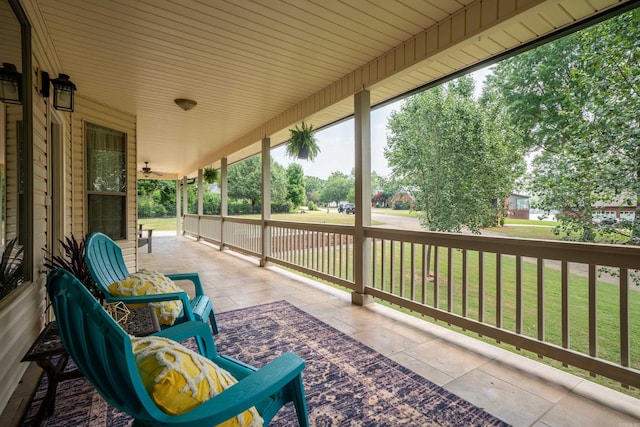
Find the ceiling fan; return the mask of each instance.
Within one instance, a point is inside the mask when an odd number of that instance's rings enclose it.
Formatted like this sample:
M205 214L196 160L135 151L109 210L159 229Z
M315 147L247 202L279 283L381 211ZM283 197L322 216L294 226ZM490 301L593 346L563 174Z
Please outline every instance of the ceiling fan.
M145 165L141 170L143 176L148 177L151 175L159 176L163 176L163 174L159 172L152 171L150 167L148 165L149 162L145 162L144 161Z

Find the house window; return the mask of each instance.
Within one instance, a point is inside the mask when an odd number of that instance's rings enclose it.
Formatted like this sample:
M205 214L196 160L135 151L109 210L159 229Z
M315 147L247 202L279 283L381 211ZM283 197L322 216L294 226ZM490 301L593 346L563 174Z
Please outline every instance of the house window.
M87 200L88 226L89 232L102 232L115 240L126 239L126 134L118 131L86 122L85 136L87 161Z
M0 253L4 258L0 268L0 300L9 295L23 283L31 282L33 267L33 172L31 86L31 74L25 70L31 70L30 32L27 18L17 0L0 0L0 40L0 63L11 63L22 76L21 83L21 103L8 103L0 102Z

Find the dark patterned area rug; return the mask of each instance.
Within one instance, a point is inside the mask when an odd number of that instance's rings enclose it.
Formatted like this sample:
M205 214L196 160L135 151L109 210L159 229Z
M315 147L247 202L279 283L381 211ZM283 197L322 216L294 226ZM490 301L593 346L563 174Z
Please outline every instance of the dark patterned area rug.
M303 377L311 425L320 427L329 426L502 426L506 424L488 413L416 374L343 333L286 302L283 301L219 314L218 323L222 332L215 338L219 351L258 367L262 366L284 352L291 351L303 358L307 365ZM45 421L44 426L129 426L132 418L108 406L85 379L62 382L58 388L55 413ZM290 403L272 421L271 426L297 426L295 413ZM44 376L24 421L26 426L37 409L46 389L46 378Z

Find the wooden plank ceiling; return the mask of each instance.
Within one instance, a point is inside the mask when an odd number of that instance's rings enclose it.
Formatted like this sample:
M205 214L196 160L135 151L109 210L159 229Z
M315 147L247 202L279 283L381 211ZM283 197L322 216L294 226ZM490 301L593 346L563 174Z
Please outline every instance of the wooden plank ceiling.
M61 69L78 87L78 95L93 99L137 116L138 169L147 161L154 170L172 174L194 176L198 168L217 163L222 154L231 162L259 151L258 141L247 137L282 114L325 90L360 68L386 57L427 30L436 28L455 39L459 21L450 18L463 16L462 25L473 26L473 19L486 19L486 9L506 16L494 25L408 67L402 67L370 86L372 102L377 103L484 60L624 2L617 0L460 0L35 0L51 37ZM319 126L352 114L352 100L347 96L302 117ZM273 146L282 143L291 124L281 119L271 134ZM191 98L199 103L192 111L184 112L173 103L174 98Z

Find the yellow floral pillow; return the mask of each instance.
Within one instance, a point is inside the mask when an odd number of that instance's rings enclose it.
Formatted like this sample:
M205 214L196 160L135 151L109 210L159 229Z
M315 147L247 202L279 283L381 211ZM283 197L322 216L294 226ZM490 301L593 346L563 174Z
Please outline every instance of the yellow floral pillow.
M183 346L176 342L165 338L151 336L141 338L131 337L137 367L144 385L147 391L155 402L164 412L173 415L185 413L237 383L236 379L229 373L205 357ZM231 427L257 427L262 426L263 421L256 409L252 408L226 421L218 426Z
M132 274L122 281L112 283L108 288L112 295L117 296L127 296L146 295L177 292L183 291L170 279L161 273L149 270L141 270ZM165 325L173 325L176 319L180 314L182 310L182 302L178 300L170 300L172 301L155 302L149 303L155 310L160 324Z

